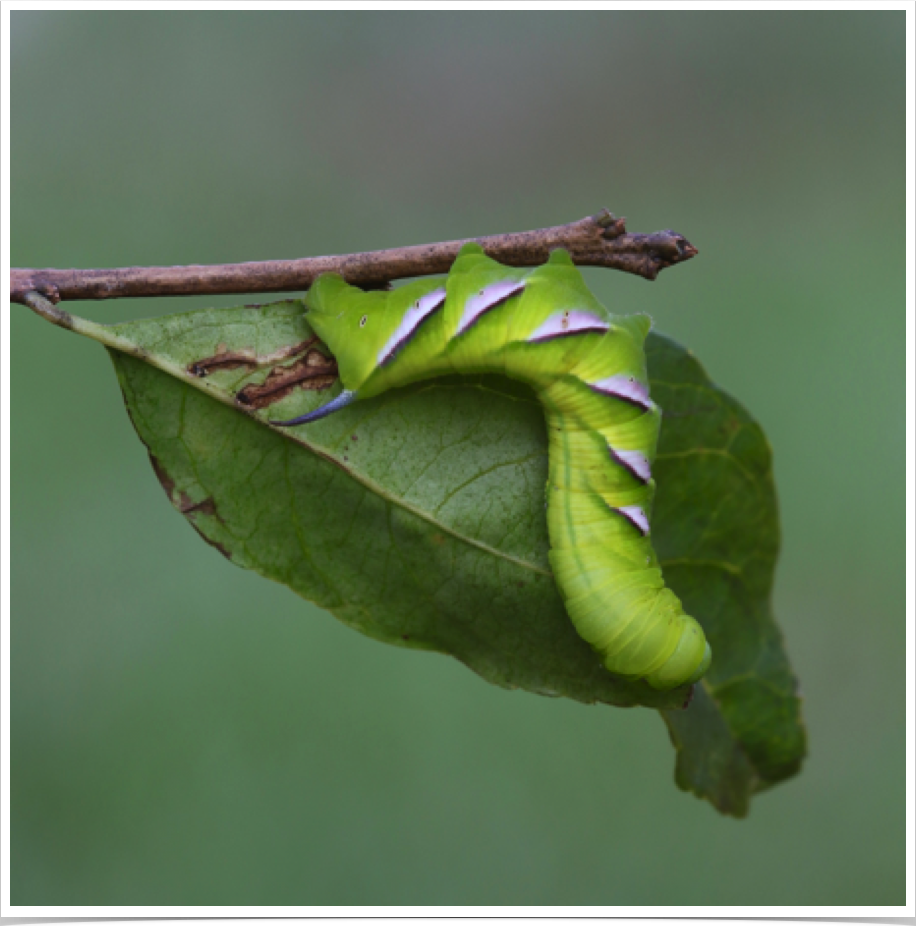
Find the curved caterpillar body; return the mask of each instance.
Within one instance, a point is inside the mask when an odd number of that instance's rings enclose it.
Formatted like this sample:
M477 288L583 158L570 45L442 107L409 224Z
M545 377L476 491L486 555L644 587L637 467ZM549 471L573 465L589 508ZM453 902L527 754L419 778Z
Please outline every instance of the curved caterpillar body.
M548 521L551 566L568 613L578 633L597 651L608 670L624 677L647 680L656 689L668 689L700 679L712 657L702 629L665 585L650 539L650 514L655 485L651 474L660 424L660 410L650 399L643 343L651 324L647 315L613 316L595 299L565 251L554 251L546 264L534 269L507 267L487 258L478 245L464 246L446 278L425 278L388 292L363 291L330 274L320 277L307 294L308 322L336 356L344 391L330 403L296 420L273 423L288 426L314 421L358 399L369 398L389 389L447 374L498 373L530 384L544 407L549 438Z

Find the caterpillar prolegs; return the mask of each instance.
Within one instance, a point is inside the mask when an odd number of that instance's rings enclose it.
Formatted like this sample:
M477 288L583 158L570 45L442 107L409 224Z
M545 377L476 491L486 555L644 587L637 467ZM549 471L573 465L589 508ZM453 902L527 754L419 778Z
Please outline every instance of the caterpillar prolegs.
M651 323L646 315L614 316L591 294L565 250L554 251L546 264L533 269L507 267L488 258L477 244L466 244L446 277L425 278L388 292L364 292L332 274L320 276L307 295L308 321L337 359L344 391L332 402L300 418L275 424L290 426L317 420L356 400L372 397L395 387L448 374L497 373L530 384L544 407L549 438L549 475L546 491L551 566L569 616L579 634L597 651L608 670L623 677L646 680L656 689L668 689L700 679L710 663L711 652L699 623L685 614L680 601L665 585L650 539L650 514L655 485L651 475L662 413L650 398L643 345Z

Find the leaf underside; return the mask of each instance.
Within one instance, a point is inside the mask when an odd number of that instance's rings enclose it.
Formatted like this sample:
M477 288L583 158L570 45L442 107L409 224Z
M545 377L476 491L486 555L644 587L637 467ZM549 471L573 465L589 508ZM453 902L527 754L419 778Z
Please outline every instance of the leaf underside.
M300 300L266 305L194 312L107 328L130 353L111 352L130 416L170 499L205 540L238 565L284 584L362 633L388 643L451 654L493 684L590 702L659 708L677 751L676 782L730 815L744 816L751 795L797 772L806 749L796 687L769 601L780 536L769 447L760 428L732 398L713 385L690 352L661 335L651 333L647 345L652 395L665 411L657 461L653 535L666 580L705 629L715 655L709 675L691 691L663 692L610 676L571 626L550 573L544 505L548 450L542 412L531 390L501 377L458 377L431 381L358 403L314 424L286 431L267 426L267 419L289 419L328 401L338 392L333 359L306 324Z

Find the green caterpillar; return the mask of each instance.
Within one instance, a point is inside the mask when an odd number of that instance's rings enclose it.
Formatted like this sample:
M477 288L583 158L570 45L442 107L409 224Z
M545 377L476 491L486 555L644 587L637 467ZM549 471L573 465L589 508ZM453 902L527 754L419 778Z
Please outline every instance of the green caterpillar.
M465 244L446 278L425 278L388 292L359 290L332 273L319 277L307 295L308 321L337 359L344 390L331 403L293 420L272 423L285 427L315 421L351 403L414 382L448 374L498 373L530 384L544 407L549 438L549 476L546 491L551 567L569 615L578 633L596 650L608 670L623 677L646 680L656 689L669 689L698 680L708 669L712 653L701 628L665 585L650 539L649 515L655 487L651 474L662 413L649 397L643 342L652 324L646 315L613 316L594 298L565 250L554 251L546 264L531 270L504 266L486 257L478 244Z

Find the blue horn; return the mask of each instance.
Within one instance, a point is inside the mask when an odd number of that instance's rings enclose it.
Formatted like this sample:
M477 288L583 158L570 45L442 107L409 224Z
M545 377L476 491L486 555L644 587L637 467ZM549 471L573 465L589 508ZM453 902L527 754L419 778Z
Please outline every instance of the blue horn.
M281 427L288 427L313 422L329 415L352 403L356 398L356 391L343 390L338 396L328 403L306 414L294 419L282 421L269 420L269 424Z

